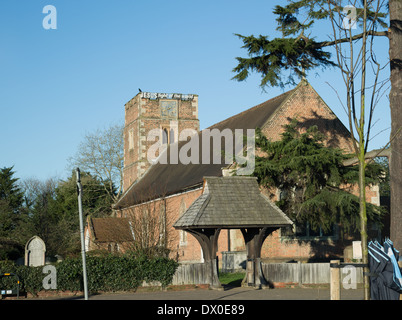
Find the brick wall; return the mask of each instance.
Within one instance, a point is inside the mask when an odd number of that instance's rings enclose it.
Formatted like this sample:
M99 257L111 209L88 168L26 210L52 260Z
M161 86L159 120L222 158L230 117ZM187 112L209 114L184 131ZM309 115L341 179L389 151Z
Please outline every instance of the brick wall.
M298 87L292 95L269 119L262 129L265 136L275 141L281 139L281 134L284 131L283 126L289 123L292 118L296 118L303 129L307 129L313 125L317 125L319 131L325 134L325 143L332 147L337 147L342 149L348 153L353 152L353 147L348 130L325 103L312 87L306 82L301 82Z
M159 199L150 204L142 204L125 209L117 212L117 217L131 218L133 226L137 221L135 217L143 214L145 209L157 213L161 212L161 206L165 207L167 218L166 223L167 237L168 239L167 244L170 251L170 257L184 263L199 262L203 260L201 247L196 239L190 233L183 231L174 229L173 225L177 220L188 208L202 193L202 188L183 193L164 199ZM218 242L218 257L221 262L221 252L228 250L228 230L221 230ZM240 231L238 230L231 230L232 244L235 246L231 249L244 247L244 242ZM234 237L235 232L239 231L240 240ZM137 229L133 227L135 234ZM140 238L136 236L137 242Z
M178 133L187 128L199 131L198 108L198 96L194 95L193 100L168 99L155 99L143 98L141 92L125 104L124 154L124 164L123 189L127 190L130 185L138 178L144 174L149 167L150 163L147 157L147 150L160 138L155 138L154 140L148 139L150 131L157 128L161 133L164 128L169 132L170 128L174 128L175 134L174 142L178 140ZM162 116L161 111L161 101L172 100L177 101L177 113L175 117L170 117ZM154 155L158 156L158 152Z

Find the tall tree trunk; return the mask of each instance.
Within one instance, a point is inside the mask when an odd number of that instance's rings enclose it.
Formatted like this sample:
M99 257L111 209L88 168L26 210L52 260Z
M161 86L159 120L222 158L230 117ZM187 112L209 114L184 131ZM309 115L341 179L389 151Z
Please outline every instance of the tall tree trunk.
M359 147L364 148L359 157L359 191L360 213L360 233L361 237L362 259L362 264L368 264L368 246L367 223L366 198L366 192L365 185L366 187L365 176L365 166L364 147L364 143ZM368 267L364 267L363 285L364 289L364 300L370 300L370 284L368 275L369 271Z
M390 236L396 249L402 250L402 104L402 77L401 73L402 55L402 0L389 0L390 24L390 42L389 49L391 76L390 74L391 86L391 90L389 96L390 101L391 117L391 146L390 169L391 213L391 224Z
M364 0L363 32L362 45L362 70L361 89L360 112L360 118L357 130L359 134L359 184L360 220L360 232L361 236L362 258L363 265L368 263L367 222L366 195L366 190L365 171L366 167L365 158L365 138L364 134L365 130L365 101L366 97L365 93L366 83L366 67L367 63L366 59L367 29L367 0ZM370 299L369 278L366 274L368 273L368 267L364 268L365 274L363 278L364 292L365 301Z

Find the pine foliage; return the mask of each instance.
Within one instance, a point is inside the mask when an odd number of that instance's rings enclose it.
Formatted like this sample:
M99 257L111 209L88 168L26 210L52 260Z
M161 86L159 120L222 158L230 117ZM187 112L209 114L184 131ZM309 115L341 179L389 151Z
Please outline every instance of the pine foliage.
M23 193L20 189L18 185L18 178L14 178L14 174L13 167L5 167L0 170L0 237L6 237L10 235L16 227L21 215L21 209L23 201Z
M329 2L325 0L299 0L297 1L288 1L287 5L283 6L277 5L272 12L277 16L277 31L281 32L282 36L271 39L266 36L261 35L257 37L253 35L247 36L236 34L243 42L242 48L247 49L248 57L236 57L238 64L233 70L235 74L233 80L242 81L247 79L251 72L255 72L261 75L261 81L260 86L263 88L268 87L293 85L308 72L318 67L323 68L338 66L330 51L334 46L335 42L324 39L319 40L311 31L320 30L319 22L331 20L331 16L335 16L341 19L347 17L348 12L344 11L349 3L335 2ZM386 20L388 16L388 8L381 4L378 9L374 2L367 10L367 21L374 23L370 34L376 36L383 36L388 27ZM356 9L356 23L360 25L363 19L362 8L357 7L359 2L352 2ZM356 34L354 40L362 39L362 34ZM339 43L346 39L337 39Z
M266 155L257 157L254 175L258 178L260 185L270 188L279 188L281 196L277 204L296 224L308 222L312 229L316 230L320 227L325 231L329 231L334 224L341 224L346 230L353 231L359 229L359 198L348 191L348 187L356 185L358 178L358 166L344 166L342 162L350 156L342 154L342 150L325 146L323 142L323 135L318 131L316 126L311 127L304 132L299 131L298 123L294 120L290 124L286 125L281 140L273 142L269 141L258 128L256 138L256 146ZM366 177L367 184L379 183L382 175L382 166L377 163L367 165ZM368 204L368 221L380 223L382 212L381 208L374 205Z

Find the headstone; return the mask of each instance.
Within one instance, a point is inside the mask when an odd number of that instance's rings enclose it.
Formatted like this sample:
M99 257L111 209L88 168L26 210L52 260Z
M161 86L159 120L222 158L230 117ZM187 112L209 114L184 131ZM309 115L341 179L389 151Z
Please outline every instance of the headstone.
M246 251L223 251L222 254L222 272L237 272L242 271L246 269L247 253Z
M361 241L354 241L352 242L353 248L353 259L357 260L362 259L362 252Z
M351 245L347 246L346 246L343 251L344 262L349 263L353 262L353 246Z
M27 243L25 247L25 265L30 266L41 266L45 265L45 256L46 248L45 244L41 238L37 236L33 236Z

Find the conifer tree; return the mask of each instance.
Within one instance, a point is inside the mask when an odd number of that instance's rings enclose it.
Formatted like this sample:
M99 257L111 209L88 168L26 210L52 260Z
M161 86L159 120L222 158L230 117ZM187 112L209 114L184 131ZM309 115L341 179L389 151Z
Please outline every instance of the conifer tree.
M295 78L304 77L310 71L318 67L324 68L332 66L339 68L346 90L346 96L340 101L346 105L345 109L349 118L349 127L354 143L355 153L360 171L358 184L359 190L360 229L364 264L368 263L367 233L367 208L365 190L366 155L372 126L373 112L387 80L382 81L378 76L385 66L381 64L373 48L374 38L379 37L386 37L390 39L390 55L391 85L390 102L392 122L391 129L391 161L390 165L391 187L391 235L394 234L396 243L402 244L402 236L393 230L400 226L402 208L400 174L402 166L402 114L400 110L401 96L401 52L399 44L401 43L401 2L397 0L386 1L382 0L345 1L311 0L290 1L284 6L276 6L274 12L277 16L278 29L282 34L282 38L275 38L271 40L266 36L257 37L237 35L244 43L243 48L247 49L249 58L237 57L238 64L233 70L236 74L233 79L240 81L246 80L250 72L261 73L261 87L278 86L283 87L288 84L295 84ZM327 26L332 30L330 40L317 41L312 33L318 24L327 21ZM365 298L369 300L369 278L364 276ZM366 83L368 70L372 70L374 79L371 84ZM391 17L389 31L386 18ZM331 55L331 49L335 51L335 55ZM391 11L388 16L388 7ZM366 267L365 274L369 273ZM351 26L357 26L356 30Z
M346 232L353 232L359 229L360 224L359 209L359 198L351 193L350 187L358 182L359 171L357 166L345 166L344 161L354 155L345 155L341 149L325 146L323 134L319 132L316 126L312 126L304 132L300 131L297 121L293 120L290 124L286 125L281 140L273 142L269 141L258 128L256 136L256 146L263 152L265 156L257 156L254 174L258 179L259 183L269 189L276 188L280 190L281 197L276 204L298 225L308 224L314 231L320 228L325 232L330 231L335 224L341 225ZM367 166L366 177L368 183L375 184L382 182L382 176L383 166L376 162L372 162ZM367 212L369 222L380 224L383 211L380 207L368 203Z
M25 217L24 211L22 207L23 201L23 193L18 184L18 178L14 177L15 172L13 171L13 167L5 167L0 170L0 260L12 258L17 258L22 253L23 247L15 239L15 234L17 233L18 226Z
M15 172L13 171L13 167L5 168L0 169L0 237L9 237L15 228L20 217L23 200L23 193L20 189L17 183L18 179L13 177Z

